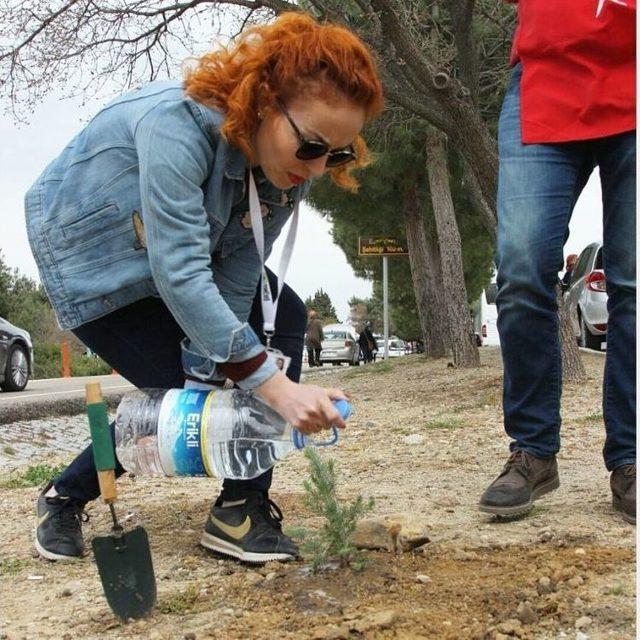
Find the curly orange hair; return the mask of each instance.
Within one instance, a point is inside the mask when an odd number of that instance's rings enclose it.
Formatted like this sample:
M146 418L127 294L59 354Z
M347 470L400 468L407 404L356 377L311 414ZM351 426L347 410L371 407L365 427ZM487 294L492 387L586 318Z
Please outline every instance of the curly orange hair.
M226 114L221 132L229 142L239 148L251 161L254 157L252 139L259 123L259 112L277 108L277 99L287 101L303 89L308 90L317 84L323 90L334 90L365 109L367 121L379 114L383 107L382 87L372 55L362 41L348 29L328 23L320 24L307 14L294 12L282 13L273 23L251 27L243 31L231 47L218 49L199 58L194 68L187 71L184 84L187 94L195 100L207 106L221 109ZM353 191L357 190L358 182L351 174L353 170L370 164L370 156L365 142L359 135L354 144L358 159L347 165L330 170L333 181L341 187Z

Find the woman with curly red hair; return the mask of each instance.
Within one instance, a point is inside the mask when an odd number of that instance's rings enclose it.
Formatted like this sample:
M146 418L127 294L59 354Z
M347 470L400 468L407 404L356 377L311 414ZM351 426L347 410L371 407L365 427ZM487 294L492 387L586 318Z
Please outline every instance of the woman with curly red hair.
M305 14L288 13L267 25L251 27L229 46L202 56L186 74L184 83L154 82L120 97L104 107L47 168L25 196L28 235L41 277L62 328L70 330L138 388L222 385L228 379L263 398L291 424L305 433L344 423L331 401L345 397L341 390L299 384L306 314L302 301L282 282L287 260L276 277L262 266L288 217L294 230L298 206L313 179L329 171L335 184L354 191L358 186L352 172L368 162L366 145L359 134L364 124L382 110L382 90L374 62L365 45L345 27L318 23ZM268 496L272 471L252 480L224 480L222 492L212 507L200 543L210 549L248 561L286 560L297 554L296 544L281 531L281 512ZM80 523L85 504L100 495L90 446L44 489L38 500L36 546L40 555L53 560L70 560L85 553ZM283 356L291 360L286 374L277 366Z

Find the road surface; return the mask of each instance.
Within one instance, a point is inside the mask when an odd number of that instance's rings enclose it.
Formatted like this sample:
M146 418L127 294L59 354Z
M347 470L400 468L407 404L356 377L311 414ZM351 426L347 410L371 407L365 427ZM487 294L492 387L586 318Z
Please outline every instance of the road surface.
M21 392L0 392L0 408L6 408L12 406L18 406L23 403L29 403L43 401L64 400L80 398L84 397L86 382L100 382L104 393L112 392L123 393L134 387L120 375L106 375L101 376L44 379L30 380L25 390Z

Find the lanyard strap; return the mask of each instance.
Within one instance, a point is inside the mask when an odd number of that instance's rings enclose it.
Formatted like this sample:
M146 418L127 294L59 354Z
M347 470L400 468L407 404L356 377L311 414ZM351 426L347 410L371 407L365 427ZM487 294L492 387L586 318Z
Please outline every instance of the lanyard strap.
M275 321L281 286L284 281L291 257L297 231L300 200L295 205L291 223L282 253L278 273L276 277L276 298L273 298L265 267L264 230L260 203L253 174L249 169L249 204L251 224L256 245L261 262L261 301L263 316L263 330L267 340L267 347L269 347L271 338L275 331Z

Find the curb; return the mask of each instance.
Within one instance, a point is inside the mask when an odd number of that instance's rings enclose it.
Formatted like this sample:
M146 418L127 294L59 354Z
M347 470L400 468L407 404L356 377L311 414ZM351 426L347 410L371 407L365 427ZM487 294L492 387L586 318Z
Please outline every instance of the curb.
M82 396L77 398L73 398L37 401L22 405L18 408L15 406L5 408L0 406L0 425L8 424L16 422L23 422L50 417L67 416L77 415L86 412L85 400ZM115 409L119 403L124 394L120 392L109 393L105 392L103 397L109 409Z

